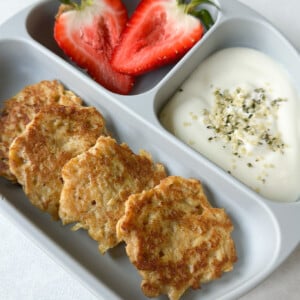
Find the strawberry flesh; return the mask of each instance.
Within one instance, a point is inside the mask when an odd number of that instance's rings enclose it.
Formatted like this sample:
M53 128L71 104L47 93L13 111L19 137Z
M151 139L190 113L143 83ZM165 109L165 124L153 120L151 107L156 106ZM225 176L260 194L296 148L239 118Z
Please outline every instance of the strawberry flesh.
M126 25L127 19L127 11L121 1L117 0L92 0L92 5L86 5L81 9L77 9L70 5L61 5L57 14L54 27L54 37L59 46L66 54L66 55L80 67L86 70L92 78L110 91L121 94L128 94L131 90L134 84L134 77L120 73L113 68L110 63L113 51L119 41L122 32Z
M118 45L114 50L111 62L112 66L117 70L121 72L133 75L139 75L175 61L182 57L202 36L204 32L204 28L199 20L193 16L186 14L181 6L178 6L177 0L142 0L128 22Z

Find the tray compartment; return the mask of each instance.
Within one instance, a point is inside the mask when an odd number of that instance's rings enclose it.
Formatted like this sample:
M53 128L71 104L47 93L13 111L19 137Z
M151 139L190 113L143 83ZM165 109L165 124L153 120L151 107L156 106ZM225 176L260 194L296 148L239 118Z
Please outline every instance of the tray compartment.
M295 87L300 95L299 85L296 84L296 79L300 77L300 64L299 55L285 38L275 29L271 25L260 18L256 17L247 18L243 17L239 17L225 18L220 21L219 26L215 27L211 34L206 38L205 42L196 49L185 63L178 67L177 71L170 76L160 85L156 95L155 95L153 108L154 120L157 126L167 134L172 135L160 123L159 118L159 114L164 105L166 104L172 95L188 77L197 66L206 58L219 50L231 47L247 47L256 49L268 55L281 64L288 74ZM180 143L185 143L173 136ZM199 152L197 155L203 157ZM234 63L234 57L231 62ZM193 66L191 61L195 62ZM248 189L245 184L245 189ZM298 114L300 111L298 108ZM225 176L231 176L227 174Z
M32 8L26 20L26 28L30 37L60 57L74 65L58 46L53 37L53 29L55 16L58 10L59 2L53 1L46 1ZM167 74L173 69L176 64L171 64L144 75L137 77L137 81L130 95L136 95L144 93L156 87ZM123 2L127 8L130 16L137 5L139 1L137 0L132 1L126 0ZM209 7L213 17L216 19L218 18L218 13L216 9ZM185 58L189 56L189 52L184 58L179 61L187 59ZM202 40L194 47L194 48L201 44ZM84 70L79 69L84 73ZM210 31L205 34L208 35Z
M34 83L44 79L59 79L67 88L71 89L85 100L86 105L96 106L103 114L107 121L108 128L119 141L125 142L136 152L140 149L144 149L151 153L155 161L159 161L165 164L170 174L201 179L213 206L224 207L234 222L235 228L233 237L236 243L239 259L234 271L223 276L220 280L204 285L200 291L188 291L185 295L185 299L215 299L228 295L240 295L268 275L271 271L277 256L280 240L277 222L269 208L254 194L250 192L237 182L193 151L162 130L154 126L121 103L117 97L108 93L101 93L101 89L87 77L62 61L55 56L32 43L19 40L1 40L0 45L0 62L4 66L0 71L0 83L4 87L0 92L0 100L3 101L18 92L24 85ZM17 223L43 247L59 261L79 277L98 295L108 293L111 299L146 299L141 293L139 276L127 258L122 244L102 257L98 252L95 242L89 239L85 231L71 232L68 227L64 227L58 222L52 222L49 216L34 208L25 197L20 187L9 183L5 179L0 179L0 191L4 198L0 202L0 206L8 210L11 217ZM268 244L263 243L268 236ZM21 50L23 56L18 56ZM112 290L117 296L113 297ZM83 274L89 274L86 278Z

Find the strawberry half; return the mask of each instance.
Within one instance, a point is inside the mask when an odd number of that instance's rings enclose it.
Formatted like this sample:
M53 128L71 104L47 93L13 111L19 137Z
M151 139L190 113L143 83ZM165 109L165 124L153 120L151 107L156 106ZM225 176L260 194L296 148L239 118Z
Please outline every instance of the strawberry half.
M195 16L199 15L199 5L205 3L215 5L214 3L208 0L193 0L186 4L187 1L169 0L142 0L139 4L129 21L121 37L121 41L114 51L111 63L114 68L121 72L133 75L138 75L144 73L175 61L182 57L202 36L204 32L204 28L199 19Z
M120 0L82 0L80 6L72 1L65 0L60 6L55 20L54 29L54 37L60 48L80 67L86 70L93 79L112 92L123 94L128 94L132 88L134 83L134 77L123 74L113 69L110 63L113 51L119 41L122 32L126 25L128 19L126 9Z

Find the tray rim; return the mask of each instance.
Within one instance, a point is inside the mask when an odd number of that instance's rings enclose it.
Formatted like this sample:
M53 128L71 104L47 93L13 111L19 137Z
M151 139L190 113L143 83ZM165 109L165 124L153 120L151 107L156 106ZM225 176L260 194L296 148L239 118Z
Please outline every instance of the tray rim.
M10 220L19 228L20 223L26 226L21 230L27 236L54 260L58 262L72 274L75 274L77 279L90 289L89 290L93 291L93 287L91 287L89 283L88 286L86 280L82 280L82 277L76 272L82 272L83 267L79 271L74 259L70 258L66 265L64 257L64 263L61 257L62 253L67 254L63 251L61 251L57 245L49 240L49 238L39 231L37 227L33 226L25 217L12 207L5 201L1 201L5 199L0 193L0 209L7 213ZM282 206L286 206L286 203L273 204L271 201L263 201L266 206L271 210L278 226L279 232L283 231L283 228L279 221L282 220L282 215L278 211ZM240 293L233 296L240 296L258 284L272 272L290 253L286 253L279 255L279 259L275 266L269 270L263 277L262 279L254 281L252 286L246 286L241 288ZM43 2L39 2L27 7L20 12L14 15L2 24L0 26L0 31L2 27L5 27L7 23L24 15L35 7L43 3L50 2L49 0L44 0ZM46 47L33 40L29 35L26 37L17 36L9 38L12 40L22 40L29 44L33 43L34 44L40 45L40 50ZM111 292L110 299L120 299L110 288L104 285L101 281L97 281L97 285L101 282L103 290L107 289ZM300 200L294 205L300 216ZM293 249L289 249L288 252L291 252L300 242L300 235L299 240L295 244ZM108 92L106 96L107 97L113 98L115 95ZM230 0L219 0L219 2L233 2ZM87 275L91 281L92 282L94 281L93 276ZM2 38L0 33L0 42L7 38ZM15 216L20 218L19 222L16 221ZM44 49L47 52L52 52L48 49ZM28 36L32 39L28 41ZM33 237L30 232L34 232ZM53 252L48 250L52 248ZM74 272L74 268L78 270ZM98 292L96 297L99 297ZM47 247L43 246L47 244ZM243 6L243 4L238 4Z

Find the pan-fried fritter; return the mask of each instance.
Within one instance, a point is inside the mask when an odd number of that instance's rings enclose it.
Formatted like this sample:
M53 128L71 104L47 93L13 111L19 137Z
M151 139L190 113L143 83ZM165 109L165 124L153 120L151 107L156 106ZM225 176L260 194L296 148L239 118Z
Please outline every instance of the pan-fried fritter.
M9 147L14 139L25 130L26 125L30 122L38 111L43 107L55 103L63 105L81 105L82 101L72 92L64 89L63 85L56 80L50 81L45 80L35 84L27 86L16 95L10 99L5 101L4 106L0 113L0 176L3 176L10 180L15 181L16 179L11 173L9 169L8 156Z
M69 161L63 168L62 173L64 184L61 196L59 210L59 215L64 224L76 222L75 228L82 228L86 229L91 237L99 243L99 251L103 253L112 247L116 245L119 241L116 236L116 223L124 213L125 202L130 194L142 191L153 187L159 183L161 179L166 176L163 165L159 164L154 164L149 154L143 151L138 155L133 153L126 144L118 144L113 138L107 137L100 137L94 147Z
M171 300L178 300L188 287L199 288L200 284L220 277L222 273L232 270L233 264L237 258L234 243L230 235L234 227L223 209L212 208L203 191L201 183L194 179L186 179L176 176L170 176L165 179L156 187L142 193L130 196L125 205L125 214L117 224L117 236L126 242L126 251L131 261L136 267L143 278L141 286L145 295L149 297L155 297L161 294L167 294Z
M61 176L61 169L67 161L93 146L100 135L106 134L106 130L104 120L102 116L95 108L90 107L53 105L42 108L26 128L24 132L15 139L10 148L9 153L9 159L10 169L22 186L31 203L43 210L49 212L55 220L58 215L58 208L60 195L63 183Z

